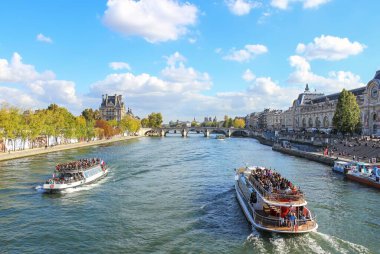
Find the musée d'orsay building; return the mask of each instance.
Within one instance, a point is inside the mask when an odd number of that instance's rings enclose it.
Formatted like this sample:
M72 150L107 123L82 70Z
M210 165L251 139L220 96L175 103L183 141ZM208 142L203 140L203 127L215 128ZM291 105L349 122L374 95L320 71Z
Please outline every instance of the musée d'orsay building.
M306 85L305 91L299 95L290 108L284 111L266 109L266 113L253 113L247 116L246 121L248 121L247 126L271 129L279 129L283 128L296 130L310 128L333 128L332 121L340 93L328 95L310 91L308 85ZM379 96L380 82L380 70L376 72L373 79L368 82L366 86L350 90L356 97L358 103L361 111L362 134L367 135L380 135L380 100ZM265 124L260 126L262 115L265 115ZM278 121L272 120L277 118Z

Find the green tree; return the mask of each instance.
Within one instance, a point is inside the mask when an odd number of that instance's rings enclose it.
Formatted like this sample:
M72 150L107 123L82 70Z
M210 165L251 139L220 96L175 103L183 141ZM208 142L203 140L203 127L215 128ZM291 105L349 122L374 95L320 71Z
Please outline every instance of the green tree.
M357 130L360 123L360 109L354 94L344 89L340 94L333 119L333 124L335 128L339 131L343 133L352 133Z
M191 123L191 127L198 127L199 125L194 119Z
M149 115L148 116L148 127L155 128L161 127L161 125L163 121L161 113L156 113L154 112Z
M143 128L144 128L148 127L149 123L149 120L147 118L143 118L141 121L141 124Z
M232 118L229 118L228 121L227 127L229 128L233 126L233 122Z

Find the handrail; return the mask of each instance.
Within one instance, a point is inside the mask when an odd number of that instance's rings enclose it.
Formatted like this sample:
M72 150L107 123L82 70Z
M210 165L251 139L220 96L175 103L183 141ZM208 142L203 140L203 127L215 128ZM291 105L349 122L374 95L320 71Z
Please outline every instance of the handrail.
M287 228L289 227L285 224L280 224L282 223L281 218L270 218L263 216L259 214L255 211L253 211L253 218L255 222L256 223L265 226L273 226ZM309 210L311 218L303 219L296 218L296 224L300 226L306 225L306 229L314 228L316 225L316 216L312 214L310 210ZM312 223L307 223L310 222Z
M253 177L251 177L247 180L252 183L256 190L257 189L259 191L262 196L269 200L274 200L278 201L285 200L297 201L304 198L304 197L303 193L299 193L295 195L287 194L271 193L263 188L261 184Z

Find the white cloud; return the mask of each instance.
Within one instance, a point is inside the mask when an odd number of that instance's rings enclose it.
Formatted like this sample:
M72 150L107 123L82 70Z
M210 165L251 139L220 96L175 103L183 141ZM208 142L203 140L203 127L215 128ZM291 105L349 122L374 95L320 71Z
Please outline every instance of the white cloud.
M39 79L43 80L50 79L54 79L55 77L54 73L50 71L46 71L42 73L38 73L35 69L35 67L31 65L25 64L22 62L22 58L16 51L9 62L5 59L0 59L0 82L10 82L14 83L27 82Z
M272 0L271 3L272 6L276 8L283 9L283 10L288 8L289 0Z
M307 9L310 8L317 8L321 5L328 3L331 0L306 0L304 1L303 2L303 8Z
M275 7L276 8L284 10L288 9L290 4L293 3L302 3L304 9L308 9L317 8L322 5L327 3L331 0L271 0L271 6Z
M48 43L52 43L53 41L51 38L46 36L41 33L40 33L36 36L36 40L42 42Z
M250 69L248 69L243 73L242 77L245 81L249 82L255 79L255 76Z
M28 94L18 89L14 88L0 86L0 104L5 103L7 103L12 105L16 105L25 108L31 108L35 106L36 106L36 101Z
M268 52L268 50L266 46L259 44L255 44L257 45L245 45L244 49L237 50L235 49L230 50L230 54L227 55L223 57L223 59L228 60L240 62L247 62L249 61L254 57L258 55L263 54Z
M22 62L22 58L18 53L14 53L10 62L5 59L0 59L0 87L2 92L0 98L2 100L21 107L44 107L51 103L55 103L72 108L80 107L82 101L77 97L75 89L75 83L70 81L60 80L55 80L55 75L52 71L38 72L33 65L25 64ZM16 83L19 88L15 88Z
M317 59L321 59L330 61L334 61L341 60L353 55L356 55L362 52L366 46L356 41L352 42L347 38L342 38L338 37L321 35L320 37L316 37L312 42L306 45L301 43L297 45L296 52L304 55L306 59L310 60Z
M110 62L109 65L110 68L114 70L121 70L125 69L130 71L131 69L130 65L128 63L124 62Z
M288 82L295 84L305 85L307 83L313 85L315 89L326 94L340 92L343 88L348 89L352 89L364 86L364 84L360 82L360 76L348 71L332 71L328 73L327 77L321 76L316 74L312 72L310 64L306 59L300 56L295 55L289 58L290 65L295 69L289 76Z
M232 13L239 16L246 15L250 13L251 9L257 8L261 6L262 5L258 2L249 0L226 0L226 3L228 7L231 12Z
M197 18L198 10L196 6L189 3L182 4L175 0L142 0L138 1L132 0L108 0L107 5L107 10L105 11L103 19L105 24L112 29L126 36L140 36L149 42L153 43L158 42L162 42L172 40L176 40L181 36L185 35L188 31L188 26L195 25Z

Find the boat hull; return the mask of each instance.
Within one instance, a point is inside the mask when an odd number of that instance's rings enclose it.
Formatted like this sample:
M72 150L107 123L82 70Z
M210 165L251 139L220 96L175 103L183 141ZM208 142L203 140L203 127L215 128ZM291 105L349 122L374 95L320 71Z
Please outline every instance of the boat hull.
M235 180L235 188L237 199L241 208L242 209L245 216L249 223L254 227L259 230L268 232L286 234L302 234L316 231L318 227L318 226L317 222L315 225L312 229L302 230L293 231L293 230L282 229L280 230L266 227L260 224L255 222L255 220L252 215L244 200L244 198L239 189L238 182L238 180ZM251 209L253 210L252 206Z
M380 182L376 182L376 181L367 177L362 176L351 173L347 173L346 176L349 179L356 182L369 186L374 187L378 189L380 189Z
M103 178L108 175L108 169L105 169L105 170L98 174L94 176L80 181L74 182L67 184L47 184L45 183L42 188L46 193L58 193L69 189L73 189L86 185L91 184L102 179Z

